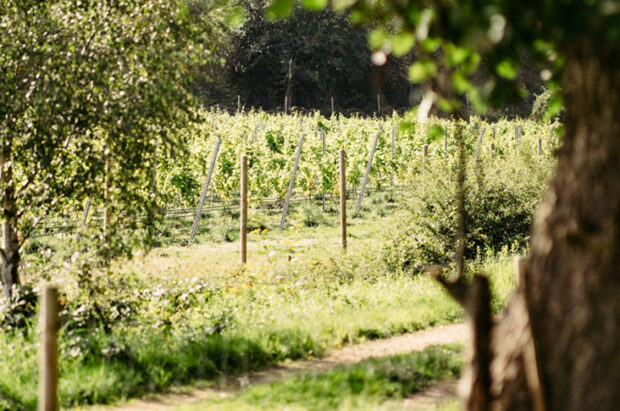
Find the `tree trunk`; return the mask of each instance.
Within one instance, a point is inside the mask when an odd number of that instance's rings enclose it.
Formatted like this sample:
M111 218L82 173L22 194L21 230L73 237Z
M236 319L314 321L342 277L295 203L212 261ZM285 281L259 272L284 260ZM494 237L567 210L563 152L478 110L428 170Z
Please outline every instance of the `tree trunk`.
M12 289L14 285L19 285L19 281L18 268L20 259L18 235L17 234L17 210L13 178L11 156L11 142L9 141L4 143L0 151L0 177L2 217L2 247L0 250L2 261L0 270L3 288L3 293L5 298L10 299L12 295Z
M568 49L564 80L564 100L566 109L564 145L559 152L557 172L546 198L537 216L532 237L531 254L526 267L525 280L520 286L494 336L494 359L491 367L495 399L494 409L533 409L538 397L541 409L560 410L616 410L620 403L620 346L618 342L620 335L620 70L616 67L620 57L620 47L595 44L589 40L584 40Z

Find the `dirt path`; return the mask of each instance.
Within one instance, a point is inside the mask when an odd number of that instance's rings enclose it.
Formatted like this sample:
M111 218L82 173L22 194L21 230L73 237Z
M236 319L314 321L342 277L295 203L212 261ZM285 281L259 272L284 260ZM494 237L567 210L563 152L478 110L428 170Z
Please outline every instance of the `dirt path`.
M92 407L88 410L117 410L121 411L144 410L155 411L172 409L182 404L190 404L213 398L222 398L253 385L270 382L280 379L310 372L321 372L340 365L352 364L370 358L409 353L422 350L431 345L444 344L465 341L468 335L466 324L454 324L402 335L381 340L377 340L349 346L328 352L327 356L320 358L286 363L273 368L240 376L226 382L221 387L192 389L185 391L179 389L175 392L168 393L132 401L126 404L114 407ZM406 401L409 407L417 400L432 402L432 397L445 398L453 392L453 383L447 391L442 389L443 395L436 396L432 393L428 396L421 395L412 397Z

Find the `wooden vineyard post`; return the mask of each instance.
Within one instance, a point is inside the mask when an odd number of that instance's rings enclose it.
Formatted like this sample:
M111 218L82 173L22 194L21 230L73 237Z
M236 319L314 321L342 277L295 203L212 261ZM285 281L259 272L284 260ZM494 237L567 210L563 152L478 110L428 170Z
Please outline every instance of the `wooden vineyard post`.
M326 148L326 134L324 129L321 129L322 149L322 160L325 156ZM323 187L322 190L322 211L325 212L325 193ZM323 186L323 181L321 181L321 186Z
M105 238L107 243L109 243L110 229L110 205L109 207L111 178L110 176L112 164L110 154L106 156L105 162L104 193L104 199L105 203L103 221L103 229Z
M365 189L368 179L372 164L372 163L378 142L379 137L382 130L379 130L376 134L372 149L371 150L368 161L367 166L362 182L358 199L356 207L355 215L358 217L361 206L362 201L364 194Z
M520 137L519 134L519 128L518 126L514 126L514 151L516 155L517 153L517 143Z
M244 154L241 158L241 171L240 194L240 235L241 249L240 256L242 265L246 264L247 260L247 209L248 205L247 200L247 155Z
M199 203L198 208L195 215L190 235L189 242L191 243L194 239L199 221L204 204L208 188L214 169L221 142L221 138L218 138L216 143L211 161L210 166L201 195Z
M39 375L39 386L38 411L54 411L58 409L57 387L58 381L58 348L57 344L58 322L58 292L55 286L49 285L45 285L42 291L39 308L40 312L40 352Z
M157 194L157 141L155 138L154 142L153 155L152 181L152 185L151 188L153 197L156 202Z
M395 138L397 131L397 126L393 126L391 140L391 163L392 161L390 176L390 185L394 187L394 176L393 169L394 163L395 143Z
M292 59L290 59L289 62L287 81L287 87L285 92L284 107L284 114L288 114L288 109L291 102L289 100L289 95L291 94L292 82Z
M539 157L542 153L542 140L543 139L539 138L537 140L537 154Z
M91 200L92 199L88 198L84 209L82 221L79 227L78 232L76 236L76 241L80 242L79 241L81 238L81 233L80 231L85 227L89 213L91 205Z
M339 151L340 179L340 210L341 244L343 249L346 250L347 245L346 228L346 189L345 152L342 148Z
M424 144L422 150L422 152L423 160L426 161L428 157L428 144Z
M477 146L475 156L475 161L477 161L479 157L480 152L485 132L485 127L482 127L482 129L479 140Z
M494 142L491 142L489 147L490 151L491 157L494 157L495 155L495 146Z
M279 227L281 230L284 229L284 226L289 204L294 184L296 173L298 166L299 161L301 154L305 135L302 133L297 149L294 164L291 175L282 214Z

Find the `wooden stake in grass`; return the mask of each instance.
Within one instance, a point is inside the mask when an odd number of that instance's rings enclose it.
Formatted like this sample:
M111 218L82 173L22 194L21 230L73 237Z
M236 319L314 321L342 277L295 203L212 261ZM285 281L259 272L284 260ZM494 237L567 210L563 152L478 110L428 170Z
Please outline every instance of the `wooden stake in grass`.
M51 285L47 285L43 288L39 304L40 316L40 353L39 376L39 388L38 411L54 411L58 409L57 387L58 379L58 348L57 344L58 320L58 292L56 287Z
M372 164L372 163L377 146L379 137L382 130L377 132L369 157L366 170L363 178L356 208L355 215L358 217L361 206L362 201L364 194L365 189L368 179Z
M426 161L428 157L428 144L424 144L422 150L423 160Z
M295 179L297 169L302 150L305 134L304 136L303 131L297 148L296 155L293 168L290 179L286 197L279 227L281 230L284 229L285 221L288 209L290 198L291 197Z
M491 142L489 147L490 151L491 157L494 157L495 155L495 146L494 142Z
M514 150L516 155L517 153L517 144L520 137L519 132L519 128L518 126L514 126Z
M391 151L391 159L392 163L390 175L390 183L392 187L394 184L394 179L393 168L394 162L395 142L395 138L397 131L397 125L394 125L392 130Z
M86 225L91 205L91 199L89 198L88 197L83 214L83 218L76 236L76 241L80 241L82 235L81 230L83 230Z
M326 134L324 129L321 129L322 149L322 160L325 156L326 148ZM323 188L322 191L322 211L325 212L325 193ZM321 180L321 186L323 186L323 182Z
M208 188L214 169L221 142L221 138L218 138L214 150L208 174L205 181L201 195L199 203L198 208L195 215L190 235L189 242L192 242L196 233L197 228L203 207L205 200Z
M241 260L242 265L246 264L247 260L247 155L244 154L241 158L241 171L240 194L240 224Z
M341 236L341 240L342 248L346 249L347 245L346 230L346 189L345 152L342 148L339 151L340 179L340 216Z
M485 127L482 127L482 129L479 140L477 146L475 154L475 161L477 161L478 160L482 144L485 132Z
M539 157L542 153L542 140L543 139L539 138L537 140L537 154Z

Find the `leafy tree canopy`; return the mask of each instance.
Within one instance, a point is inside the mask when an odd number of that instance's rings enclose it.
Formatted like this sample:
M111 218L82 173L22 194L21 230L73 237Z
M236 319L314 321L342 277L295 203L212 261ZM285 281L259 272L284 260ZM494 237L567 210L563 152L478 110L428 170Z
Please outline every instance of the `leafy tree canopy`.
M522 2L504 1L486 2L477 0L461 2L448 1L360 0L334 0L331 4L334 9L347 13L353 23L368 24L376 27L370 35L370 46L378 53L402 55L415 47L421 58L410 67L409 76L412 81L429 84L427 97L445 111L459 110L461 103L457 97L466 95L480 112L485 112L489 105L496 106L508 100L522 97L527 93L514 82L520 67L520 51L530 50L542 64L541 78L549 83L551 90L557 90L565 55L577 39L588 36L594 44L605 45L613 44L620 40L620 6L615 1L528 1ZM290 15L297 0L273 0L267 15L273 19ZM485 66L487 77L483 84L477 87L472 84L471 76L481 64ZM302 0L302 4L311 10L322 10L328 6L327 0ZM561 108L561 98L555 92L549 105L548 117L557 114Z

